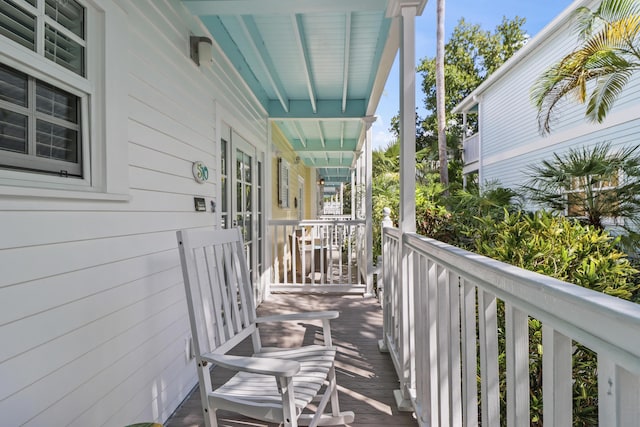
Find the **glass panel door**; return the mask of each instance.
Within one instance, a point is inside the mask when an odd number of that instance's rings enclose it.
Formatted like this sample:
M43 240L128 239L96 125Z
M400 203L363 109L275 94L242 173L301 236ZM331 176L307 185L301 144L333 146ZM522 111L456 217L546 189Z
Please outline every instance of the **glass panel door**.
M255 285L261 276L264 265L262 261L263 229L262 224L263 200L261 196L263 179L262 175L263 170L259 155L255 147L250 144L236 133L231 131L231 143L228 151L230 159L228 165L232 167L227 169L226 184L230 192L230 210L227 215L232 227L240 227L244 240L247 260L252 281ZM255 299L260 302L262 296L262 287L258 285L255 289Z

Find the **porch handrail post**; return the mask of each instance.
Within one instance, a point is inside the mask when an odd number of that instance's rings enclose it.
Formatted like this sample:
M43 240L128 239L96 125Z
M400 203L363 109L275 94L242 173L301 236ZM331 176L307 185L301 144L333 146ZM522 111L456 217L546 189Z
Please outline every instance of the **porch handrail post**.
M378 275L383 277L383 280L378 280L378 283L382 283L382 288L378 287L378 292L382 294L380 296L383 312L383 337L379 344L379 350L383 352L389 352L388 336L389 330L394 327L391 323L390 303L389 300L392 297L390 289L384 289L389 286L389 283L385 283L385 279L387 279L385 270L391 267L383 265L386 259L388 259L388 255L385 255L385 244L384 229L387 227L393 227L393 223L390 216L391 212L391 208L385 207L382 211L383 218L381 224L381 231L380 235L382 256L380 257L383 261L378 266Z

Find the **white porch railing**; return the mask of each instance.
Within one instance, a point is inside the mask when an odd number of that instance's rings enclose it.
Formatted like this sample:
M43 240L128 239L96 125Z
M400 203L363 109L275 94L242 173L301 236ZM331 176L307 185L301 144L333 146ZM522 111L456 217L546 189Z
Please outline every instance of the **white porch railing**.
M269 222L269 236L271 236L271 275L270 292L309 292L364 293L366 289L364 278L366 278L366 257L367 249L365 243L365 220L331 220L326 218L319 220L273 220Z
M636 426L640 417L640 305L629 302L512 266L412 233L401 236L396 228L383 229L384 341L393 358L401 384L401 393L411 404L420 424L426 426L500 426L500 421L497 299L503 300L505 309L506 390L507 399L506 414L507 426L530 426L529 352L528 317L534 318L542 322L543 362L543 418L546 426L567 427L572 426L572 364L573 340L596 352L598 359L598 410L600 426Z
M463 143L463 155L464 165L469 165L479 161L480 152L479 143L479 134L477 133L468 137L464 138Z

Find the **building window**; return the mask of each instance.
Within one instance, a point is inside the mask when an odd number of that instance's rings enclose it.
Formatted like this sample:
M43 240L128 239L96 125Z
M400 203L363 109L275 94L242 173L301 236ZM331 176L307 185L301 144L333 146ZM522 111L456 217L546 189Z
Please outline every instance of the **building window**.
M0 34L62 66L81 76L85 76L85 59L86 51L85 28L85 8L75 0L0 0Z
M278 162L278 200L280 208L289 208L289 186L290 182L289 175L289 165L287 161L279 157Z
M74 95L47 83L34 78L0 63L0 148L3 152L1 164L6 167L54 173L62 175L82 176L81 161L82 139L80 129L80 97Z
M607 177L589 175L571 178L571 188L566 192L567 200L567 216L574 217L588 217L586 210L591 206L595 207L617 202L611 198L612 191L618 187L620 180L620 173L605 176Z
M72 0L0 0L0 40L14 46L31 51L55 68L54 63L68 71L55 73L57 78L49 78L46 67L35 64L10 66L0 57L0 168L59 175L63 177L84 177L88 170L88 166L83 164L84 153L89 151L86 135L88 100L91 94L86 79L86 9L79 2Z

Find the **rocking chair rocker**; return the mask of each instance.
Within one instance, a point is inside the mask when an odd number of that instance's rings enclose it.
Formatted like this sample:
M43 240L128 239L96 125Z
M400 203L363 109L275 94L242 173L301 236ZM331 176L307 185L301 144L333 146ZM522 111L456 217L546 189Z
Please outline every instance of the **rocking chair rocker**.
M334 366L336 350L332 345L329 321L338 317L339 313L335 311L279 315L257 318L250 279L240 230L189 229L176 232L178 241L199 379L200 392L206 427L217 427L216 411L220 409L232 411L253 418L269 422L283 423L286 427L347 424L354 420L354 412L340 412ZM324 345L313 345L291 349L262 348L257 324L280 321L303 321L312 319L322 320ZM210 364L237 371L235 375L215 391L211 385ZM226 354L250 335L255 355L247 357ZM310 402L319 400L315 414L303 412ZM332 409L325 414L325 408L330 400Z

